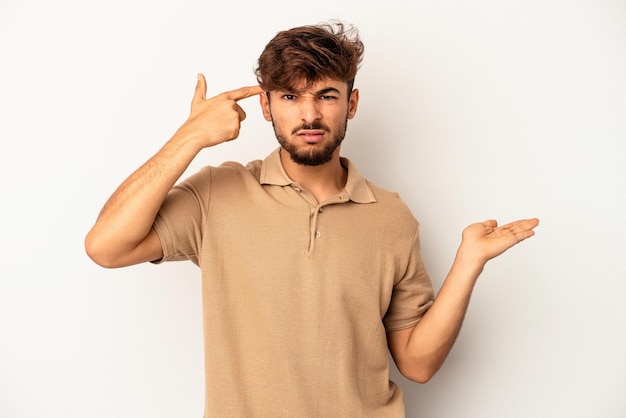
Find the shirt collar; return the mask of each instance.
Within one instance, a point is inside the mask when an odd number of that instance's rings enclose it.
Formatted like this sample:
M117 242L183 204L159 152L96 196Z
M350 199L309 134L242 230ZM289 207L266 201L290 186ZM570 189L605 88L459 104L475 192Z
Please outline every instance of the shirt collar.
M352 162L345 157L341 157L341 163L348 171L348 178L344 190L348 195L350 200L356 203L371 203L376 202L373 192L368 185L366 180L360 173ZM279 152L281 147L278 147L263 160L261 169L260 180L261 184L281 186L287 186L295 183L289 178L282 165Z

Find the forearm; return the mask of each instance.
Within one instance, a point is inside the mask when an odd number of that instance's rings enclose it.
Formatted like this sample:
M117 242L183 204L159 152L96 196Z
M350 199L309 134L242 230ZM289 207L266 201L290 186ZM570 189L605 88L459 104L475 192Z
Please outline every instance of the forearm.
M108 200L101 211L93 227L88 233L85 243L88 254L96 261L100 260L99 264L111 264L110 261L130 252L148 235L160 207L169 191L184 172L201 148L194 145L185 134L180 131L169 141L149 160L127 178L118 188Z

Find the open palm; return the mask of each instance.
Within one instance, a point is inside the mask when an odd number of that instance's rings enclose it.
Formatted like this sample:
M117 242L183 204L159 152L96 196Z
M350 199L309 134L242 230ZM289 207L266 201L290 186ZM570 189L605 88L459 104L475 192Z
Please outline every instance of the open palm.
M533 229L539 224L538 218L531 218L512 222L499 227L497 221L493 220L488 220L484 222L472 224L465 228L462 234L462 246L470 250L480 259L485 262L501 254L516 244L534 235Z

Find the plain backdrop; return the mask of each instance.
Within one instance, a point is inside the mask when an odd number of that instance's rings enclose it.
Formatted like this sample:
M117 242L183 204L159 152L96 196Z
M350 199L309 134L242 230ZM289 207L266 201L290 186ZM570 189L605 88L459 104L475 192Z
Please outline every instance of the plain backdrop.
M2 186L0 213L0 417L120 418L201 417L203 404L203 372L199 270L186 262L108 270L95 266L84 254L83 239L105 201L123 179L156 152L186 118L198 71L207 75L209 95L255 83L252 70L263 47L281 29L338 18L358 26L367 51L356 84L362 97L342 150L372 182L400 193L422 225L423 254L437 289L442 284L466 224L493 218L502 222L535 216L541 219L536 236L489 263L478 283L461 333L446 364L431 382L424 385L409 382L393 370L392 377L405 392L408 417L453 418L581 417L620 418L626 416L626 271L624 254L626 247L626 3L622 0L465 0L368 2L333 0L302 2L274 0L237 2L126 0L90 1L1 0L0 5L0 170ZM200 153L189 172L208 164L264 158L277 144L270 125L263 120L256 98L240 102L248 115L238 140Z

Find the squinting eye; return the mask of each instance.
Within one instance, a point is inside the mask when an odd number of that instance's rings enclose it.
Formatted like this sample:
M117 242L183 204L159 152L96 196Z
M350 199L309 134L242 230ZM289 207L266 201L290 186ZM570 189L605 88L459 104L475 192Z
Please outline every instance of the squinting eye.
M321 98L319 99L324 100L333 100L337 99L337 97L329 95L324 95L319 97Z
M289 94L285 94L284 96L283 94L283 98L287 100L295 100L297 96Z

